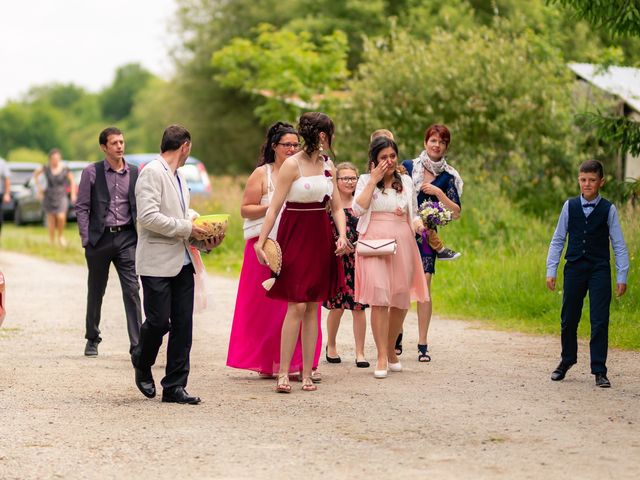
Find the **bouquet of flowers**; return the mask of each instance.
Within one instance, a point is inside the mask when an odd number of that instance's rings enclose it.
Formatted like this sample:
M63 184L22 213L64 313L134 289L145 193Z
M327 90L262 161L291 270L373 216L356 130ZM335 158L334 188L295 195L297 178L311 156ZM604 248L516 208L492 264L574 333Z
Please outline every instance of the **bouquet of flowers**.
M427 230L423 231L421 240L422 248L425 254L430 254L431 252L427 236L429 230L434 230L439 226L443 226L449 223L452 219L452 211L448 210L441 202L435 201L425 201L420 205L418 213Z
M452 219L452 212L445 207L441 202L431 201L424 201L420 206L418 213L426 228L432 230L439 226L443 226L449 223Z

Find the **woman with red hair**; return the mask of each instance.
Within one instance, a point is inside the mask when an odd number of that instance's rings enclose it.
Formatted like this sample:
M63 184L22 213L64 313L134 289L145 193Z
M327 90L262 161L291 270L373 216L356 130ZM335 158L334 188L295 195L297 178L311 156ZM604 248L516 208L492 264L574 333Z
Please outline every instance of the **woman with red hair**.
M458 218L461 210L460 198L463 190L463 182L457 170L450 166L445 157L451 141L451 135L449 129L443 124L434 124L427 129L424 136L424 149L416 159L403 162L404 166L411 177L418 207L425 201L439 201L448 209L452 211L454 218ZM432 314L432 299L425 302L418 302L418 323L419 327L418 358L419 362L430 362L431 358L428 349L427 336ZM435 266L437 255L435 251L426 252L418 244L427 283L431 292L431 279L435 271Z

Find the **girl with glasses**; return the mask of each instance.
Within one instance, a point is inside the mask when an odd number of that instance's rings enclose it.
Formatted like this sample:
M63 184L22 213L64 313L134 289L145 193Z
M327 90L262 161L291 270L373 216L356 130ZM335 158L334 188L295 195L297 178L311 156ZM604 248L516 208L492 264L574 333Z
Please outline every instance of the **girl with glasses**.
M353 330L355 342L356 364L357 368L366 368L371 365L365 360L364 348L366 329L366 319L365 310L369 305L359 303L354 300L355 254L352 252L342 256L345 277L346 289L323 303L323 307L330 310L327 320L327 335L326 360L330 363L340 363L342 358L337 354L336 343L336 338L341 319L345 309L351 311L353 319ZM358 219L353 213L352 207L355 189L358 176L357 169L354 165L348 162L343 162L336 166L337 185L346 218L346 233L348 242L353 246L358 241L358 234L356 230ZM337 231L332 217L334 232L337 236Z

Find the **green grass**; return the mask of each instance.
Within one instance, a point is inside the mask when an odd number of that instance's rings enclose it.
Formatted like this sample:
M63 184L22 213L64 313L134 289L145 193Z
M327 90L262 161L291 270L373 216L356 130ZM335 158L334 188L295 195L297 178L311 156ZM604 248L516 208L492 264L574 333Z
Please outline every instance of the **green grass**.
M479 320L489 327L538 334L559 334L559 319L562 297L562 263L560 267L556 293L548 291L545 284L547 250L561 206L543 221L522 213L506 200L492 187L468 181L463 200L462 218L440 230L446 246L463 252L463 256L455 262L439 262L432 286L435 314L455 318ZM193 200L192 207L201 213L230 213L231 217L226 238L221 246L203 257L207 272L235 277L241 269L244 246L239 210L244 184L244 177L213 178L214 196L207 202ZM639 275L634 269L640 254L640 215L629 208L621 211L623 229L631 257L631 269L628 280L629 288L626 295L612 301L609 344L613 347L640 350L640 292L636 287ZM46 230L42 227L16 227L8 222L3 229L0 247L39 256L58 262L84 264L84 259L75 223L68 226L66 235L69 245L65 250L49 246ZM588 298L579 331L580 337L589 338Z

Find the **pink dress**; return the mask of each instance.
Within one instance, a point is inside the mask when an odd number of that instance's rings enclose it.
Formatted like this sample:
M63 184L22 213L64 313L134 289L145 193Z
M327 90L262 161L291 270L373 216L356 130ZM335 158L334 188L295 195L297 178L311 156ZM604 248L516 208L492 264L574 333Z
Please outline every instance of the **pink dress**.
M355 301L373 306L385 306L408 310L412 301L426 302L430 299L429 293L419 253L415 246L415 238L410 220L413 216L412 212L416 210L411 201L414 196L409 177L403 179L404 192L398 193L393 189L375 190L369 208L366 229L359 223L360 240L395 238L397 245L397 254L382 256L361 256L356 253L355 279ZM368 176L362 175L356 191L356 199L368 180ZM395 214L398 209L404 213L400 215Z
M268 298L261 283L270 277L270 270L258 262L254 249L257 237L247 240L244 252L244 259L240 276L226 364L230 367L254 371L271 376L279 371L281 330L287 309L287 302ZM302 372L302 363L301 344L299 339L290 364L290 373ZM320 331L321 311L318 307L318 318L319 332L314 359L313 368L317 368L321 351L322 339ZM262 197L261 204L268 204L273 190L269 166L267 166L269 192Z

